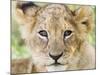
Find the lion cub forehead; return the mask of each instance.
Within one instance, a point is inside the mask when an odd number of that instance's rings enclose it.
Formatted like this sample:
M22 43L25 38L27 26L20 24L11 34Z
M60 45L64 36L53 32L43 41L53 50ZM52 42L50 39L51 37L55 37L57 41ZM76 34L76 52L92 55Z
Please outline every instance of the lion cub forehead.
M38 17L38 19L39 21L41 17L42 22L45 20L50 19L54 19L55 17L57 21L58 18L64 18L65 17L67 19L71 19L72 18L72 14L70 9L66 6L62 4L48 4L48 5L44 7L44 8L40 10Z
M53 9L57 8L60 9L65 10L65 5L61 4L49 4L46 6L46 10L47 9L55 8Z
M62 4L47 4L49 5L45 6L46 7L41 10L42 12L42 14L48 14L61 15L66 15L64 14L69 15L71 15L71 12L68 7Z

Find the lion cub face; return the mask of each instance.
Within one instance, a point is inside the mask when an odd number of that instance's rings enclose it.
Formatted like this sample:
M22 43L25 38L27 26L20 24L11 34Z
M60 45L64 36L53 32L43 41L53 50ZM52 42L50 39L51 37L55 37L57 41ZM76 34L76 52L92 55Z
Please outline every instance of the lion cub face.
M37 58L38 58L40 59L35 61L38 61L38 63L46 65L50 65L52 64L57 65L55 64L62 65L67 64L67 61L66 61L70 56L75 51L77 47L78 41L75 34L75 29L73 25L75 25L71 22L71 18L70 13L68 13L64 7L65 6L59 5L53 4L55 5L51 5L45 8L45 10L41 11L43 12L38 15L40 16L37 16L37 21L33 30L32 31L33 40L31 40L32 44L31 50L32 48L35 50L32 50L34 54L33 53L33 57ZM38 55L37 54L39 55L36 57L34 55ZM34 52L36 51L37 53ZM43 63L42 61L43 59ZM37 39L34 39L35 38Z
M51 69L55 71L58 70L56 71L66 70L68 64L73 60L73 57L77 57L79 55L77 55L80 50L80 46L83 40L84 41L86 37L86 35L89 29L91 29L92 25L90 24L91 18L90 8L84 6L73 12L67 7L63 5L57 4L51 4L44 7L40 7L35 5L32 3L21 3L23 4L18 4L17 11L17 15L20 20L19 19L19 23L23 24L21 27L23 31L22 32L23 38L25 39L26 43L29 48L31 53L32 53L33 64L37 65L46 66L48 70L52 71L51 70Z

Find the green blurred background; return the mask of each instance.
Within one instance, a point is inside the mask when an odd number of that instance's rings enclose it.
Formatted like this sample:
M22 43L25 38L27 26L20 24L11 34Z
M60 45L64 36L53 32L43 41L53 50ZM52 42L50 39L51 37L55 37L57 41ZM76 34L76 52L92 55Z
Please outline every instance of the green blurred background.
M29 52L28 52L24 42L22 38L21 40L21 35L19 31L18 24L15 19L14 13L15 3L16 2L12 2L12 15L11 13L12 17L11 15L12 20L11 24L12 22L11 27L11 46L12 58L22 58L29 57L30 56ZM96 42L95 44L96 40L96 25L95 25L93 30L88 36L88 40L95 48L95 46ZM81 5L68 5L70 9L74 10L75 9L79 7ZM94 21L96 21L95 18L96 20L95 16L96 12L94 11L96 11L96 7L95 6L91 6L94 12L93 14L94 18ZM35 3L41 6L45 5L46 4L48 3Z

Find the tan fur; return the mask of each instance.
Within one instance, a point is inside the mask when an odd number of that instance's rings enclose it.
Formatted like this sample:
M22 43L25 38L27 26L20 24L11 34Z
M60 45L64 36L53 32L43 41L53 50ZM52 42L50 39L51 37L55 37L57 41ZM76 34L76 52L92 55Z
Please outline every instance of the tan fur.
M33 7L35 6L26 9L25 12L25 14L20 8L16 7L16 14L17 20L19 23L24 25L20 25L21 29L22 37L24 38L28 48L32 56L32 58L30 62L32 62L31 67L32 70L29 72L41 72L56 71L69 70L88 69L94 69L95 67L95 51L93 47L88 43L87 38L87 34L92 30L93 24L93 19L92 15L93 13L91 8L89 7L91 6L82 6L78 9L73 12L66 6L65 5L57 4L49 4L43 7ZM49 53L53 54L54 55L58 55L62 53L63 51L63 55L58 59L59 64L60 63L64 65L52 66L47 66L49 65L53 63L54 63L54 61L51 57L50 59ZM48 34L48 38L42 37L37 33L41 30L46 30ZM64 36L65 29L66 30L71 30L72 32L72 34L65 39L63 36ZM17 69L15 70L13 66L12 67L12 72L15 73L19 73ZM25 72L21 71L22 73L26 73ZM20 66L22 65L18 66L16 67L22 67ZM15 66L17 64L15 63L14 63ZM21 61L18 62L21 63ZM25 65L26 66L29 64ZM13 62L11 63L13 64ZM26 72L27 73L28 73L27 71Z

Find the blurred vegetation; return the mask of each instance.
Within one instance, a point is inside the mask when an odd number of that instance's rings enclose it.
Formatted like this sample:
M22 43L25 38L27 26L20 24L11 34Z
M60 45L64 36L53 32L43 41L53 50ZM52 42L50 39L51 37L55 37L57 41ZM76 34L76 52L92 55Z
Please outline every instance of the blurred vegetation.
M17 22L12 18L12 27L11 25L12 30L11 41L12 55L12 58L23 58L29 56L29 52L28 52L26 47L24 43L24 40L22 39L21 38L20 32L19 31Z
M22 38L21 40L21 36L18 28L18 23L15 21L13 13L13 7L12 10L12 20L11 31L12 29L11 34L11 46L12 54L12 58L22 58L30 56L29 52L28 52L24 42ZM94 28L92 32L88 35L88 40L95 48L95 43L96 39L95 41L96 35L96 29L95 31L96 27L95 25ZM77 8L78 7L80 6L78 5L68 5L70 8L71 9L73 10ZM94 17L94 21L95 20L95 16L96 12L95 14L96 9L95 6L92 6L92 7L94 11L94 15L93 13ZM45 5L45 2L44 4L38 3L36 3L42 6L43 5Z

